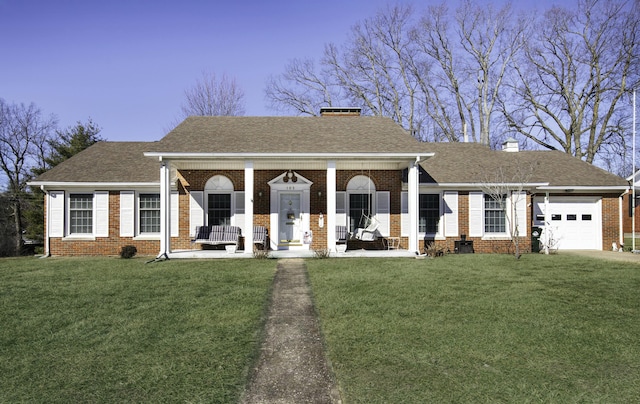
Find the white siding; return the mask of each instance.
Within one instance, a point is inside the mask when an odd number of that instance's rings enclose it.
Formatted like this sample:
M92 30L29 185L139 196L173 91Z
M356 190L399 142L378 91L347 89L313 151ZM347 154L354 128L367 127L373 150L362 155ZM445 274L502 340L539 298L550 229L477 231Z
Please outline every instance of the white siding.
M65 195L64 191L51 191L49 194L47 210L48 218L48 233L49 237L64 237L64 215Z
M135 221L135 191L120 191L120 237L134 237Z
M444 207L443 211L444 217L444 237L457 237L459 234L458 211L458 192L454 191L445 191L443 197Z
M95 209L95 224L94 235L97 237L109 237L109 191L97 191L94 193Z
M203 191L190 191L190 204L189 208L190 216L189 222L190 224L189 233L191 237L195 237L195 231L196 227L204 225L204 206L203 199L204 195Z

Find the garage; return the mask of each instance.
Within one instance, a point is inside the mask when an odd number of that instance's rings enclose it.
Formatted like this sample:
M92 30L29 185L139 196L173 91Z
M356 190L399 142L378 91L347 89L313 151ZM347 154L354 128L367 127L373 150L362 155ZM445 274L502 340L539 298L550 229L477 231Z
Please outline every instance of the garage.
M568 197L550 196L546 218L551 237L555 242L555 248L559 250L582 249L591 249L602 250L601 197L588 197L584 196ZM538 197L534 199L534 226L545 227L545 207L544 198Z

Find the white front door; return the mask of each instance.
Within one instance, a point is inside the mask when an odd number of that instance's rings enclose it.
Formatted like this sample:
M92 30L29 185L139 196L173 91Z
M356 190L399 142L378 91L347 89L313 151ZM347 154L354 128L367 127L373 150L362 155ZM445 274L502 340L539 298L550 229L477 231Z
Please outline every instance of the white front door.
M278 238L278 248L284 248L295 246L302 246L303 236L301 208L301 192L282 192L279 196L279 215Z

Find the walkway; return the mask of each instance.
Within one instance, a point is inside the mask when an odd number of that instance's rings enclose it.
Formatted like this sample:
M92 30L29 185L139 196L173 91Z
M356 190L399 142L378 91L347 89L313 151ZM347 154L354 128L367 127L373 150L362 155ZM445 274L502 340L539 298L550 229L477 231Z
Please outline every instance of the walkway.
M302 259L283 259L278 262L278 268L274 279L272 295L266 323L261 351L256 367L252 372L250 381L241 401L246 404L255 403L340 403L339 394L325 356L324 347L310 294L306 267Z

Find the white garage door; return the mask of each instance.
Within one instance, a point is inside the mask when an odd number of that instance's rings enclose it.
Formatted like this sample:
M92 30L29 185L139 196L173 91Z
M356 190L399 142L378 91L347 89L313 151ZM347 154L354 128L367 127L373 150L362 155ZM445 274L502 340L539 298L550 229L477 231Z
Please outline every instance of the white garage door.
M557 243L555 249L602 249L601 203L599 197L549 197L549 211L547 215L548 224L553 238ZM543 215L545 206L543 198L535 198L534 212L535 216L534 225L544 227Z

